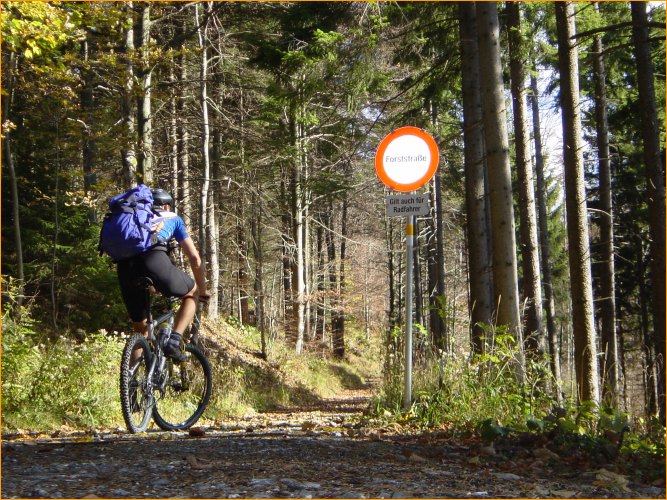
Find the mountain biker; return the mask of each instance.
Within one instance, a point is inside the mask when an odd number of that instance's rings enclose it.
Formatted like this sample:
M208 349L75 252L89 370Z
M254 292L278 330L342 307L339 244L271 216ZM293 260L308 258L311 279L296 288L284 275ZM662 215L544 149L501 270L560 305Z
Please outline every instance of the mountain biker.
M151 189L154 201L153 208L158 215L149 222L154 232L151 238L156 244L145 252L135 257L117 262L117 271L122 297L133 324L134 330L147 335L148 304L145 290L137 287L137 278L147 277L151 279L156 290L166 296L179 297L181 301L170 337L164 346L165 354L178 362L183 362L186 358L181 348L182 334L192 321L196 312L197 300L205 302L209 299L201 257L189 234L182 218L169 210L173 203L173 199L169 193L163 189ZM167 251L170 240L176 240L188 259L195 280L172 263Z

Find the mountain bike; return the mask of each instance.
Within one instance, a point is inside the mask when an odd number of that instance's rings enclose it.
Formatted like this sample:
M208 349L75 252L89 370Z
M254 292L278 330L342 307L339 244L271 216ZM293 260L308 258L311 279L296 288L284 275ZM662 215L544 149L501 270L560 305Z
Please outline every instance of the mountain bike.
M120 397L123 416L128 430L132 433L144 432L148 427L152 419L161 429L169 431L188 429L197 422L205 410L211 396L212 378L210 364L199 345L199 329L201 314L201 303L198 304L197 311L191 330L190 341L183 346L187 360L181 363L175 362L164 354L162 337L158 332L165 332L167 338L174 324L175 308L180 299L163 297L164 312L154 319L151 311L152 285L150 278L141 278L136 285L145 288L148 299L147 337L140 333L133 334L126 342L122 355L120 375Z

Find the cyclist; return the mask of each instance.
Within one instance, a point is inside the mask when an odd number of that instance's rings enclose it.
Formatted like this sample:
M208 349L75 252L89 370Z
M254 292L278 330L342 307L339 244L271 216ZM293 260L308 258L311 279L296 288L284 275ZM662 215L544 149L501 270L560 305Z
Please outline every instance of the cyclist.
M192 321L196 312L196 300L205 301L209 299L201 257L181 217L169 210L173 205L173 199L169 193L163 189L151 189L154 200L153 209L158 215L150 221L154 232L151 237L154 244L149 250L135 257L118 262L117 270L122 296L135 330L146 335L147 331L148 304L145 291L136 286L137 278L148 277L152 280L156 290L166 296L180 297L181 303L176 315L172 332L164 346L165 354L178 362L183 362L186 358L181 348L182 334ZM173 264L167 251L172 240L176 241L187 257L194 276L194 280L185 272Z

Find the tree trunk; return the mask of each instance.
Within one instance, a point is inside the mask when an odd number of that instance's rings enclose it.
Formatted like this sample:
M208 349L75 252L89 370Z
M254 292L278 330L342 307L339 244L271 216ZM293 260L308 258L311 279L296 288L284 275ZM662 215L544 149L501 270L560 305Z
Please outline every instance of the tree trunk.
M578 51L571 41L575 31L574 5L570 2L559 2L555 4L558 39L558 51L561 79L560 100L561 104L564 145L563 149L569 261L572 304L572 316L575 350L575 366L579 400L599 403L598 368L590 260L590 253L583 159L582 152L582 135L579 96L579 76Z
M262 358L266 360L268 356L267 343L267 334L264 293L263 257L262 238L262 203L261 196L259 195L261 187L257 185L255 190L253 190L253 211L251 217L251 225L253 250L255 265L254 290L255 314L255 323L256 327L260 333Z
M614 276L615 272L614 255L613 209L612 204L611 167L608 133L607 106L604 60L602 38L597 34L593 41L592 57L593 61L593 75L595 87L595 106L599 175L600 219L600 244L601 248L600 277L600 290L601 296L598 300L600 311L602 354L603 398L609 406L617 408L620 400L620 368L619 345L617 335ZM594 6L599 9L597 2Z
M332 313L332 332L333 354L338 359L343 359L345 355L345 324L344 305L343 303L345 291L345 266L346 250L347 228L347 207L348 203L346 199L342 202L341 226L339 278L338 280L339 286L336 292L335 306ZM335 265L332 270L335 275Z
M242 324L249 324L249 315L248 288L249 282L248 275L246 268L248 261L248 252L245 232L244 195L239 191L236 205L237 213L236 229L237 243L237 259L238 281L238 299L240 315L239 319Z
M494 303L497 308L496 323L507 327L519 345L523 345L519 307L515 229L508 136L502 75L497 4L493 2L481 2L476 5L480 64L480 72L484 72L485 78L481 79L484 131L490 194ZM520 360L519 370L522 371L523 362Z
M544 170L544 159L542 145L537 79L534 75L537 70L534 66L531 78L531 100L535 156L536 182L536 196L537 200L540 250L540 257L544 295L544 305L546 320L546 326L550 357L549 356L551 372L556 385L555 392L556 399L559 405L562 401L560 357L560 347L555 322L555 302L552 281L551 258L551 250L549 241L548 222L547 191Z
M177 159L178 181L178 198L180 201L180 214L188 228L193 227L193 222L196 218L192 216L196 211L196 201L190 195L190 164L189 160L190 150L190 141L189 132L186 121L178 118L186 116L186 107L187 97L181 90L176 100L177 118L177 127L176 131L177 139ZM187 82L188 78L188 67L186 55L186 51L181 51L177 67L180 71L178 78L181 84ZM179 38L185 35L186 26L180 23L177 27L177 35Z
M526 129L527 119L525 83L526 77L524 69L526 64L524 43L522 34L520 3L509 1L506 5L510 54L511 89L514 114L513 115L515 140L516 168L518 180L519 194L520 233L523 279L523 298L525 302L525 346L529 354L541 356L547 351L543 327L542 302L534 186L532 167L529 156L529 135Z
M141 93L138 99L138 128L139 150L138 172L142 182L151 185L153 181L152 150L152 115L151 106L152 84L152 71L150 57L151 24L150 15L150 4L143 1L140 5L138 38L140 42L141 56L141 68L139 74L141 82Z
M199 98L202 120L201 124L202 140L201 146L202 160L202 183L200 197L199 240L199 245L202 261L202 266L205 274L208 278L207 265L211 249L210 242L207 238L208 212L209 205L210 167L210 159L209 155L210 145L210 136L207 81L208 75L208 57L206 31L206 23L200 26L199 5L195 4L196 21L199 26L197 31L199 46L201 51L200 68L200 94ZM218 305L210 299L207 310L217 309Z
M441 181L442 169L438 169L433 178L431 196L433 208L432 212L431 225L434 230L427 244L428 256L430 328L433 339L433 347L441 352L445 352L447 344L447 331L444 318L445 282L444 237ZM435 102L429 101L432 126L437 127L437 107Z
M84 184L84 191L87 195L96 183L95 167L96 161L96 146L92 130L95 119L93 112L95 108L94 94L93 90L94 86L93 76L89 70L86 69L82 71L82 88L80 92L80 98L84 131L84 135L82 153L82 160ZM82 55L85 62L90 61L91 39L91 34L87 32L85 41L82 42ZM89 211L89 219L90 223L95 223L95 210Z
M302 125L297 124L297 138L296 147L297 155L295 167L295 200L296 204L294 222L295 220L296 252L296 324L296 353L303 353L305 329L305 238L304 230L305 216L305 188L303 180L305 166L303 162L301 147L303 147L302 140Z
M470 330L473 353L478 354L485 352L484 343L485 328L493 324L492 282L489 221L487 215L487 190L485 172L485 158L482 108L480 88L480 69L476 22L476 7L474 2L459 1L461 59L462 59L464 137L466 209L467 220L466 229L468 252L468 266Z
M326 291L325 287L326 275L326 269L324 234L325 228L329 228L328 219L328 214L322 213L320 216L320 222L317 228L316 234L317 270L317 304L316 317L315 338L324 341L325 330L326 324L325 320L326 314Z
M666 292L665 215L665 189L661 151L660 132L655 95L653 67L650 54L646 2L635 1L631 3L634 52L637 65L637 77L641 115L641 125L646 171L649 210L650 244L650 271L652 284L653 340L656 356L658 391L658 409L661 422L665 424L665 344L666 340L665 319Z
M421 255L418 223L415 217L412 260L413 264L413 271L414 311L413 322L417 324L424 325L423 315L422 311L424 306L422 285L421 268Z
M18 184L14 160L11 150L11 139L10 141L12 123L11 120L11 111L12 105L14 76L17 70L18 65L18 61L14 52L10 52L8 64L7 76L2 97L2 145L3 165L7 167L9 173L11 192L11 209L14 237L16 264L16 277L18 280L18 285L16 303L17 309L19 311L24 299L24 269L19 204Z
M137 162L135 150L135 101L132 97L134 93L134 72L132 60L134 49L134 11L133 2L128 2L124 7L127 14L125 22L127 27L125 32L124 51L122 58L125 72L124 77L124 86L121 97L121 112L123 123L124 140L121 147L121 160L123 168L123 177L126 187L134 186L137 182Z
M281 248L282 268L283 321L285 325L285 336L296 343L296 329L292 320L295 306L294 301L294 296L292 283L293 279L293 268L292 264L293 246L293 226L291 214L294 212L288 192L287 182L290 180L286 171L281 172L280 193L281 207L282 243Z

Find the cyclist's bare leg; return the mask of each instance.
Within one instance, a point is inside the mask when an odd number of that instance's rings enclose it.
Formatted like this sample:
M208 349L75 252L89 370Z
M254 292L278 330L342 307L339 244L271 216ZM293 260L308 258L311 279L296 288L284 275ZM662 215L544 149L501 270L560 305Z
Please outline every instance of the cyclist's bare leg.
M132 323L134 331L138 333L142 333L145 337L147 334L147 320L145 319L140 322L134 322Z
M147 336L147 322L145 319L140 322L134 322L132 323L134 331L138 333L142 333L145 336ZM130 366L133 367L138 359L142 356L142 349L138 349L134 350L131 356Z
M180 333L183 335L185 331L192 321L196 312L197 303L196 298L197 287L195 284L192 289L185 295L181 299L181 304L176 314L173 330Z

